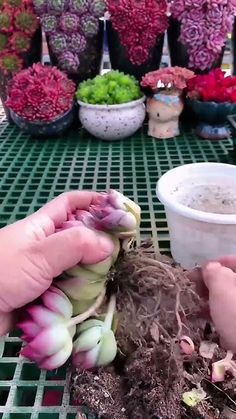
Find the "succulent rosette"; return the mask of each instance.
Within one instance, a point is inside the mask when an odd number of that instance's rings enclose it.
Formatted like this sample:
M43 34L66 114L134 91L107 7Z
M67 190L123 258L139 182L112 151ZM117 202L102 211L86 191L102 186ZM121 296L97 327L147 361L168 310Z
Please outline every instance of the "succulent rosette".
M21 351L22 355L37 363L42 368L51 370L56 368L65 363L70 356L73 348L72 339L75 333L75 326L67 326L72 315L72 306L69 300L62 291L52 286L43 294L39 303L33 304L26 308L26 314L24 320L18 325L23 332L22 339L26 344Z
M80 27L83 32L85 35L86 36L90 37L94 36L98 32L99 24L98 19L95 17L87 15L85 15L81 17L80 23Z
M97 367L106 365L113 361L117 352L117 347L114 328L116 304L115 297L111 296L108 302L106 313L95 319L92 317L103 303L106 292L107 275L117 259L121 248L126 241L134 238L140 221L140 207L117 191L110 191L106 193L100 193L95 205L91 205L87 210L78 210L68 216L68 221L64 222L58 230L73 228L79 225L83 225L90 229L99 230L101 234L108 234L113 241L114 247L113 254L101 262L91 265L76 265L54 280L54 286L44 293L42 297L26 307L23 319L19 325L23 332L22 338L26 343L21 353L38 364L41 368L52 369L59 367L70 357L72 350L72 342L75 331L75 326L78 325L76 337L73 343L73 352L72 357L73 365L81 369Z
M52 34L56 31L58 23L57 22L56 16L49 14L44 14L41 18L41 23L42 27L46 34L48 34L52 33Z
M80 63L79 58L77 55L69 51L66 51L61 54L60 55L58 58L59 65L61 69L73 74L73 73L77 73L79 68Z
M78 28L79 20L77 15L73 13L68 12L63 14L62 14L60 18L60 27L62 31L66 33L70 33L77 32Z
M30 47L30 43L31 43L30 37L23 32L16 32L11 36L10 41L10 42L13 48L18 52L23 52L27 51Z
M56 14L60 14L65 11L66 1L64 0L48 0L47 5L48 3L48 10L55 13Z
M0 52L4 50L7 46L8 42L8 38L6 34L0 33Z
M26 9L22 9L24 10L20 10L15 13L15 24L16 28L30 35L34 34L36 30L38 27L38 20L36 16L33 11L34 10Z
M89 1L87 0L70 0L69 3L69 5L70 11L79 15L83 15L84 14L88 11L89 5Z
M194 69L203 71L211 68L219 57L225 44L227 34L231 31L233 23L234 16L236 12L236 5L234 0L221 1L209 0L203 0L199 1L191 0L173 0L170 4L170 11L173 17L179 21L181 25L181 31L179 39L187 48L189 56L189 66Z
M89 10L93 16L100 18L101 17L104 15L106 8L105 2L101 0L94 0L89 3Z
M22 67L23 61L16 53L9 51L3 51L5 52L0 55L0 68L3 73L7 75L17 73Z
M33 2L34 8L37 14L37 15L41 16L41 14L43 14L47 12L47 0L33 0Z
M62 53L62 52L67 50L67 41L66 36L62 33L59 33L55 34L50 37L49 44L51 48L54 53Z
M72 52L80 53L84 51L86 47L87 44L86 39L84 36L79 33L75 34L74 33L69 36L68 35L67 41L68 49Z
M0 32L12 32L13 28L13 18L10 11L11 10L3 9L0 14Z

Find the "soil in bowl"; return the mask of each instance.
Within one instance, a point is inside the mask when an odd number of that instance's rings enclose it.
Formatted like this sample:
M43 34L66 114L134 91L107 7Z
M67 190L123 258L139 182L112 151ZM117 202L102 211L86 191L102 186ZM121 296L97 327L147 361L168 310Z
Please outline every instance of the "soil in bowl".
M117 357L112 366L91 371L74 371L72 386L74 399L89 407L101 419L216 419L221 417L222 411L236 409L236 380L229 375L223 383L212 384L210 376L212 362L224 358L226 352L219 346L219 338L212 327L207 316L207 303L199 297L195 282L190 279L188 272L177 266L171 258L154 254L153 247L146 244L141 248L132 251L118 262L115 273L109 283L108 292L116 293L119 318L116 334L119 350ZM183 403L182 398L184 392L192 390L194 388L201 388L206 395L202 401L191 407ZM202 340L218 344L212 359L203 358L198 351ZM196 348L191 354L184 353L181 349L180 343L182 335L190 336Z
M231 185L227 184L223 185L221 180L221 185L213 184L209 185L203 184L192 186L187 184L183 187L176 191L176 198L179 203L192 209L196 210L210 213L223 214L236 214L236 183L233 181Z

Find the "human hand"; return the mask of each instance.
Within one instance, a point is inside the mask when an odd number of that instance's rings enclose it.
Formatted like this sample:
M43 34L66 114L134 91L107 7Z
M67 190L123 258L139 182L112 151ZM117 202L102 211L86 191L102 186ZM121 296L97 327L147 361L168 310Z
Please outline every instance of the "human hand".
M194 279L198 281L198 287L203 297L207 297L209 301L210 314L217 331L222 339L222 343L225 348L236 352L236 272L236 256L229 256L218 259L220 260L208 263L200 269ZM202 285L202 280L207 288L207 294Z
M113 250L113 243L103 234L90 230L83 226L74 227L59 232L55 232L75 209L87 209L91 203L95 204L98 194L86 191L76 191L62 194L33 214L22 220L5 227L0 232L0 336L9 331L14 321L14 310L21 307L37 298L49 288L54 277L58 276L65 270L81 262L87 264L97 263L110 255Z

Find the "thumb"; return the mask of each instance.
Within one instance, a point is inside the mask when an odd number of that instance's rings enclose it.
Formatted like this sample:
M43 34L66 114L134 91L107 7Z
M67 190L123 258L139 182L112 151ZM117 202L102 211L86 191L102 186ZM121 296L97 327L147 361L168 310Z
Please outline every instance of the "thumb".
M203 280L208 289L210 293L219 294L221 295L227 287L229 289L230 285L234 286L236 276L234 272L230 269L224 266L223 266L218 262L210 262L204 267L202 271L203 275Z
M2 312L0 312L0 337L4 335L10 331L14 325L14 313L12 312L8 313Z
M40 250L52 271L52 276L58 276L65 270L79 263L86 264L93 264L103 260L112 254L114 247L112 240L104 233L95 231L82 226L77 227L73 227L53 234L42 241L40 245L41 249Z

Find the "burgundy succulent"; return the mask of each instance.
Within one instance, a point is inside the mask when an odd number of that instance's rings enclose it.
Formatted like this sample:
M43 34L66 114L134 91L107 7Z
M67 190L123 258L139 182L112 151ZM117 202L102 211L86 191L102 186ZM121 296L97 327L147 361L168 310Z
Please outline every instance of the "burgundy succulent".
M69 12L62 14L60 18L60 27L62 31L66 33L70 33L77 32L79 23L79 19L78 19L77 15Z

